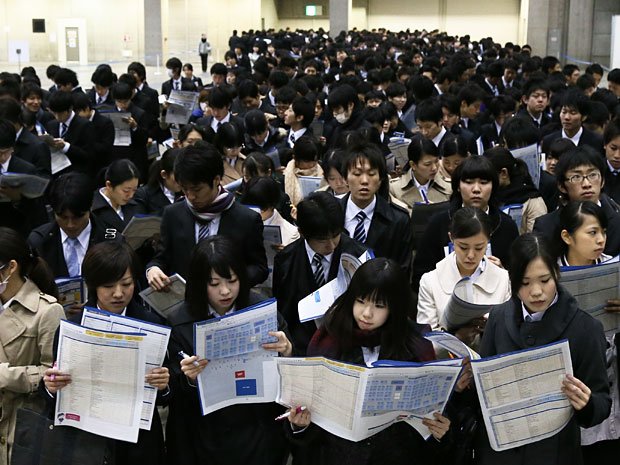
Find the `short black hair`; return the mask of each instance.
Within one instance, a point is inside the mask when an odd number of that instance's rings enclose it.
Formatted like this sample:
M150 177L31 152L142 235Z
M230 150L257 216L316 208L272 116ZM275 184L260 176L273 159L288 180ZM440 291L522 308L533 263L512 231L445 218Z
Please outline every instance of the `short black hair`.
M326 239L334 237L339 234L344 230L344 223L345 219L343 210L338 199L327 192L321 191L312 193L297 205L297 225L300 233L306 239Z
M406 94L406 88L402 83L398 82L393 82L388 85L388 86L385 92L388 98L392 98Z
M437 157L439 156L439 151L437 147L433 142L433 141L424 137L414 137L408 147L408 157L411 162L418 164L422 158L422 157L427 155Z
M424 121L440 124L443 118L442 106L438 99L429 99L419 103L415 109L415 117L417 121L426 122Z
M354 169L358 162L362 163L362 160L367 160L371 169L376 169L383 184L387 183L387 168L385 158L380 150L376 145L364 143L364 141L360 141L359 143L354 143L349 147L347 147L342 170L345 178L348 176L349 171Z
M116 100L130 100L133 96L133 89L127 83L123 82L117 82L112 88L112 98Z
M67 211L76 216L82 216L91 209L93 196L93 184L90 178L86 174L74 172L63 174L52 183L49 195L49 201L52 208L53 212L59 215Z
M73 109L77 112L82 111L87 109L90 110L94 107L88 95L82 92L77 92L72 94L73 105Z
M167 69L178 70L179 74L182 69L182 64L181 60L176 57L172 57L167 60L165 65Z
M174 166L174 172L176 181L182 186L187 184L194 185L202 183L208 183L213 189L215 177L223 178L224 170L222 156L213 145L207 143L203 143L199 145L186 147L177 155Z
M111 87L114 81L114 73L109 69L105 67L98 67L93 73L91 77L91 81L93 84L108 88Z
M60 91L56 91L51 94L48 105L50 110L53 112L62 112L71 110L73 106L72 94L69 92Z
M467 105L470 105L477 101L484 101L486 94L482 88L476 84L472 83L469 83L462 87L457 96L459 102L465 101Z
M142 63L138 62L133 62L128 65L127 72L129 73L133 72L138 75L141 81L145 80L146 78L146 69L144 65Z
M66 68L60 68L54 75L54 81L57 85L61 86L69 84L76 88L79 84L78 80L77 75L73 70Z
M589 111L589 100L581 90L573 88L567 90L564 94L561 100L561 107L564 107L576 110L582 115L584 116L588 115Z
M319 153L318 145L315 139L309 136L304 135L295 142L293 149L293 156L296 161L318 161Z
M228 122L221 125L215 137L215 144L218 149L222 153L224 153L224 148L241 147L243 143L243 132L239 129L237 125L233 123Z
M506 147L510 150L528 146L540 141L540 133L529 117L514 117L506 121L502 127L499 137L500 141L504 141Z
M177 138L180 142L184 142L186 140L190 133L194 131L200 134L203 140L208 140L208 136L207 131L205 127L190 123L182 126L178 133Z
M302 120L301 123L303 127L309 127L312 122L314 118L315 105L312 101L305 97L300 96L295 98L292 102L292 108L295 116L302 116Z
M222 63L216 63L211 66L210 71L211 76L216 75L226 76L226 75L228 71L226 65Z
M268 126L267 120L265 114L260 110L256 109L248 111L244 118L246 131L249 136L255 136L263 133L267 130Z
M237 84L237 88L238 96L239 100L242 100L248 97L257 98L260 96L258 84L254 81L250 79L245 79Z
M220 86L212 89L209 95L208 99L208 103L209 107L214 108L229 108L232 102L231 94L227 89Z
M616 68L611 70L608 74L607 79L608 82L612 82L616 84L620 84L620 68Z
M443 108L446 108L450 114L456 115L460 116L460 102L456 96L451 94L443 93L439 98L440 104L442 111L443 115Z
M507 95L499 95L499 96L492 98L489 104L489 110L492 115L496 118L503 114L511 114L515 112L516 101L511 97Z
M540 90L545 92L549 97L550 90L549 83L544 79L532 78L527 80L524 84L523 89L523 96L529 97L533 93Z
M600 74L598 75L603 76L604 72L603 68L600 64L596 63L593 63L585 68L585 73L591 75L596 74Z
M262 210L266 210L270 208L275 208L279 203L281 195L281 189L277 181L270 177L253 177L248 182L245 187L242 199L242 203L246 205L253 205L257 206Z
M82 264L82 276L88 288L89 296L97 296L96 292L97 288L120 280L129 269L135 284L138 282L140 271L140 263L138 257L129 244L123 241L103 241L88 248Z
M6 119L0 119L0 149L6 149L11 148L15 146L16 133L14 125Z
M340 107L346 109L350 103L354 104L354 107L358 105L359 101L358 96L356 91L353 87L348 84L344 84L335 88L329 93L328 98L328 104L330 109L334 109Z
M296 98L297 94L296 90L290 85L286 85L278 89L275 93L275 100L276 104L286 104L290 105L294 100Z
M286 73L282 71L277 69L273 69L270 73L268 79L268 84L276 90L287 85L289 81L289 77Z
M451 203L460 206L462 205L463 201L460 191L460 180L473 179L477 178L492 182L492 190L489 204L493 204L499 185L499 178L496 170L492 163L488 158L481 156L470 156L464 160L455 170L452 176L451 183L452 188Z
M21 115L21 106L19 102L13 99L9 98L0 98L0 118L9 120L11 123L18 124L22 124Z
M609 122L604 132L603 137L604 143L605 145L609 143L614 139L620 136L620 120L616 119Z
M32 82L24 82L21 86L20 94L22 99L20 100L25 101L29 96L34 95L43 100L43 92L40 86Z
M605 171L605 159L593 148L585 145L576 147L563 155L559 160L555 168L555 174L557 183L562 185L566 182L566 174L567 172L580 166L592 166L597 169L602 175Z

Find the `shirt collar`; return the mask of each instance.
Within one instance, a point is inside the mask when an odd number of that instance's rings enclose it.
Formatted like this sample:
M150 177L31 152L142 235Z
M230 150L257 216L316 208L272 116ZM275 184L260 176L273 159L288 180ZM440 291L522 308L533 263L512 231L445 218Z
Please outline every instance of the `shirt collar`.
M63 123L66 125L67 129L69 128L71 123L75 116L75 112L73 111L70 112L72 113L68 116L70 117Z
M121 316L126 316L127 308L126 306L120 314L117 314ZM112 312L107 311L109 310L105 310L101 308L100 307L97 303L97 309L108 312L109 313L114 313Z
M210 304L208 307L209 315L214 317L215 318L219 318L223 316L229 315L235 312L236 309L234 304L230 310L225 313L224 315L220 315Z
M304 239L304 243L307 255L310 263L312 263L314 256L317 252L316 252L309 246L308 241ZM331 254L327 255L323 255L323 258L325 262L326 260L328 264L330 264L333 256L333 251Z
M17 131L15 140L17 141L19 138L24 129L23 126Z
M430 187L430 184L432 180L428 179L430 180L427 183L423 185L419 183L415 177L413 170L411 168L410 173L411 179L418 190L423 189L427 193Z
M354 218L361 210L365 213L368 218L372 218L376 204L377 200L376 194L373 199L369 205L365 208L361 209L352 201L350 196L347 202L346 211L346 221L349 221Z
M522 306L523 321L524 320L525 321L527 316L529 316L530 317L532 321L536 322L541 320L544 316L545 312L558 301L558 295L557 290L554 298L552 302L547 309L544 310L539 312L531 313L527 310L523 302L521 302Z
M565 138L570 140L576 145L574 146L578 146L580 138L583 132L583 125L579 130L572 138L568 136L564 130L563 128L561 131L562 138Z
M119 209L114 209L114 207L112 205L111 199L106 196L105 193L105 188L101 188L100 187L99 192L113 210L118 214L122 213L122 207L117 208Z
M433 143L438 147L441 141L445 134L446 134L447 130L442 125L442 128L439 134L432 139Z
M92 232L92 225L90 219L88 224L80 234L76 238L80 244L83 248L83 250L87 250L89 245L91 230ZM62 228L59 228L61 236L61 242L63 245L69 237Z
M616 169L612 167L612 166L607 159L606 161L607 165L611 173L616 173L620 172L620 169Z
M13 155L11 154L3 164L2 162L2 172L5 173L9 171L8 167L9 167L10 162Z

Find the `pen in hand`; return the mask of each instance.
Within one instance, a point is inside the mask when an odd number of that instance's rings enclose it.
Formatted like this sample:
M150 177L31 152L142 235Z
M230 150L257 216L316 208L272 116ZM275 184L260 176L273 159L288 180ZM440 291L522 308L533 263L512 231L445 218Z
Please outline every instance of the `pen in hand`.
M51 374L50 376L50 380L53 381L55 381L56 376L55 374ZM58 361L55 361L52 368L55 369L56 369L58 365L57 362Z
M192 358L182 350L178 352L179 357L184 358L182 359L187 359ZM196 360L191 363L196 367L200 366L199 365L198 360L197 362Z
M290 415L290 411L287 411L287 412L275 418L276 421L282 420L288 418ZM308 408L305 406L300 406L295 409L296 414L297 413L301 413L301 412L306 410Z

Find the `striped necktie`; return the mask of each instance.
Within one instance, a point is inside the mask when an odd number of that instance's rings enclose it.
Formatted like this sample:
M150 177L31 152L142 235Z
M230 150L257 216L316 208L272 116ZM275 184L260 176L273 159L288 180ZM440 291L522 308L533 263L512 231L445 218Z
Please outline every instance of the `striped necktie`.
M80 244L77 238L67 238L68 243L69 247L67 261L67 267L69 276L71 277L80 276L80 265L78 257L78 247L80 247Z
M199 222L198 242L199 242L209 237L210 231L210 227L211 221L208 221L204 222Z
M360 243L365 243L366 239L366 233L364 225L365 220L367 216L362 210L354 217L358 222L355 228L354 233L354 239Z
M66 124L65 123L61 123L60 126L59 137L62 138L64 138L63 137L67 131L68 128Z
M324 257L321 254L315 253L314 258L313 256L312 264L314 268L314 279L316 283L318 288L322 287L326 282L324 270L323 266L322 261Z

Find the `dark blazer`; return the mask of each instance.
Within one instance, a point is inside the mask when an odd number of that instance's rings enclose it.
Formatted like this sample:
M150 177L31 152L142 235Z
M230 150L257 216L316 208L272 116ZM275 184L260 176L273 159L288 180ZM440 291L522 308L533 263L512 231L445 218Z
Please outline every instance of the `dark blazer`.
M91 122L94 132L94 138L92 142L92 148L95 158L94 165L96 173L110 164L112 160L112 151L114 143L115 133L114 125L110 119L102 115L98 110L94 110L95 112Z
M331 148L337 145L344 132L353 131L366 127L370 127L371 125L365 118L365 111L356 109L353 112L349 120L342 124L336 123L331 133L327 133L324 128L324 135L327 139L327 145Z
M611 198L617 203L620 203L620 175L613 173L610 169L607 163L605 165L604 177L605 183L604 181L603 191Z
M490 124L485 124L481 126L481 138L482 144L484 149L487 150L499 144L499 135L496 129L495 122L491 122Z
M151 117L154 122L159 118L159 103L158 98L159 94L156 90L148 86L147 82L144 82L142 89L137 91L132 100L134 104L146 111Z
M539 190L544 200L547 207L547 211L550 212L554 211L557 208L560 194L555 177L541 168L541 175L540 179Z
M413 287L417 290L419 286L419 281L423 274L433 270L438 262L445 258L444 247L448 245L449 241L448 233L453 214L458 208L453 205L450 210L436 214L430 220L427 228L418 246L413 266ZM511 244L519 235L518 227L509 215L502 212L496 207L489 206L489 214L493 222L493 229L490 241L493 255L499 258L507 269L509 265L509 252Z
M72 165L68 170L81 172L91 176L94 174L95 158L92 147L93 140L95 139L94 132L92 125L88 120L81 117L76 114L64 135L63 139L71 145L66 154ZM60 123L56 120L52 120L46 126L46 130L55 138L59 138Z
M316 284L306 250L304 238L300 238L287 246L277 254L274 260L273 281L273 295L277 298L278 310L287 322L295 349L300 356L305 356L307 347L316 329L316 325L314 321L302 323L299 321L298 308L298 302L318 288ZM358 257L367 249L344 233L340 237L340 243L333 253L327 280L329 281L336 278L342 253L347 253Z
M580 411L575 411L567 426L554 436L503 452L496 452L492 450L481 418L477 429L476 448L477 463L484 465L491 464L514 465L518 464L543 465L554 463L566 465L582 465L580 438L580 427L586 428L599 424L609 415L611 404L605 354L606 344L602 324L586 313L580 310L575 299L559 285L558 292L558 302L548 309L540 322L523 322L521 301L515 297L507 302L496 307L491 311L481 343L480 354L485 357L541 346L568 338L574 375L591 389L591 397L587 405Z
M407 210L389 202L381 196L377 195L376 205L366 239L365 246L373 250L376 257L384 257L392 259L399 263L405 269L410 269L411 262L412 242L412 228L410 224L410 218ZM342 208L346 213L347 203L351 195L348 194L340 200Z
M45 260L52 270L55 278L65 277L68 276L68 270L64 255L62 242L60 228L56 222L49 222L33 230L28 237L28 242L30 246L38 252L39 256ZM106 240L122 240L122 235L115 230L104 228L94 216L91 216L91 232L89 240L89 247Z
M114 99L112 98L112 94L111 89L108 93L105 100L98 104L97 102L97 98L98 96L94 88L91 88L87 93L92 105L92 109L101 106L110 105L114 105Z
M232 405L202 417L200 408L198 389L190 384L180 368L180 364L176 360L170 365L172 389L176 394L171 400L167 428L167 441L169 464L200 465L207 463L214 465L242 464L263 465L282 465L288 455L288 449L282 425L273 419L283 412L284 408L274 403L261 403ZM195 353L193 331L193 324L198 320L183 306L171 314L169 324L172 329L168 352L174 356L181 350L189 354ZM278 329L288 334L286 323L282 317L278 315Z
M602 155L604 155L603 138L598 134L583 127L583 131L579 141L578 146L588 145L597 151ZM548 153L548 149L555 140L562 138L562 130L558 131L554 131L543 138L542 149L544 153Z
M236 116L231 113L230 116L229 122L235 124L242 134L245 132L245 123L243 118ZM214 116L209 116L198 118L195 122L196 125L201 126L205 128L210 128L213 121Z
M30 132L23 128L16 141L14 149L14 155L35 166L36 170L36 174L47 177L51 177L51 152L48 145Z
M161 226L160 243L156 254L146 267L158 266L168 275L177 273L186 278L192 250L196 243L195 234L195 221L193 216L185 202L178 202L164 209ZM218 234L226 236L233 240L241 249L247 268L249 285L253 286L266 280L268 276L267 261L263 244L263 225L260 215L235 201L230 208L221 214Z
M604 252L609 255L616 256L620 251L620 207L611 199L606 194L602 193L600 197L601 206L608 220L607 235L607 239ZM560 218L560 207L558 209L540 217L535 220L533 231L540 233L546 237L553 243L559 238Z
M524 118L530 120L534 126L540 129L545 126L551 122L551 118L548 113L544 112L543 111L540 126L536 120L534 120L525 107L521 107L518 111L516 115L518 117Z
M26 238L31 230L47 222L48 218L43 197L32 199L23 197L17 202L0 202L0 225L11 228L19 232ZM37 169L31 164L15 156L11 156L8 166L8 171L13 173L30 174L37 175Z
M134 195L133 200L136 204L136 214L147 215L153 215L162 216L164 208L172 204L166 196L160 186L152 186L148 184L145 184L138 189Z
M97 189L94 194L91 209L92 216L96 218L100 225L107 231L109 230L109 234L112 234L112 230L116 231L116 234L120 235L137 211L137 205L132 199L125 205L120 208L124 216L124 220L120 218L107 201Z
M181 91L196 91L196 88L191 80L183 77L181 77ZM162 83L161 94L165 94L168 97L173 89L173 80L171 79Z

